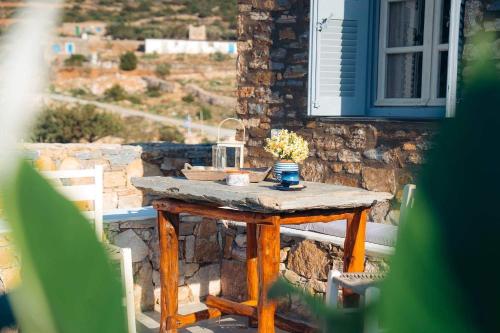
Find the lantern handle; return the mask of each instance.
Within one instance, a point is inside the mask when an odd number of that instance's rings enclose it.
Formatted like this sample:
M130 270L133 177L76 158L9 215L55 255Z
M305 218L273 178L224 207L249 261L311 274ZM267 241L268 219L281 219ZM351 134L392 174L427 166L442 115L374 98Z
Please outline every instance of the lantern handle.
M246 130L244 124L240 119L234 118L226 118L219 123L218 127L217 142L220 142L220 134L221 128L224 123L228 121L234 121L238 122L241 126L243 130L243 141L245 140L246 134ZM236 138L235 139L236 141Z

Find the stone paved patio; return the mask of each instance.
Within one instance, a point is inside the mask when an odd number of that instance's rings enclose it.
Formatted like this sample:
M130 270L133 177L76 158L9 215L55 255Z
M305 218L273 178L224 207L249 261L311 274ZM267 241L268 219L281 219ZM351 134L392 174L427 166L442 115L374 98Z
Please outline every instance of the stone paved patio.
M219 319L203 321L191 326L179 329L179 333L252 333L257 332L257 328L247 328L247 320L245 317L235 316L225 316ZM137 315L137 333L158 333L159 329L159 324L160 314L157 312L149 312ZM207 308L202 304L194 304L190 305L180 306L179 313L185 314ZM284 331L276 330L277 333L285 333Z

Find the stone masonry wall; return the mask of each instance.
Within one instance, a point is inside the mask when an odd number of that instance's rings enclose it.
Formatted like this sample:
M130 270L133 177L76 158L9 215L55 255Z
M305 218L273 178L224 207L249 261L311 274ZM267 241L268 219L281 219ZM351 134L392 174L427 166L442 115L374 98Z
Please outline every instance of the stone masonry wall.
M320 297L324 297L326 292L328 271L332 269L342 271L343 261L343 249L330 243L308 240L301 238L281 235L280 268L280 275L293 284L303 288ZM246 227L231 223L220 222L219 229L222 234L223 246L223 251L221 263L221 293L224 297L239 301L246 301ZM286 315L291 315L303 319L309 319L309 313L303 303L294 298L280 300L278 307L278 311ZM386 259L374 257L366 257L365 270L369 272L377 272L386 271L388 267Z
M309 141L311 153L300 169L302 177L308 180L362 187L370 190L391 192L397 195L392 205L397 208L404 184L414 182L425 159L425 153L432 145L432 138L437 132L440 121L394 121L382 119L307 117L308 44L310 0L239 0L238 41L238 114L247 127L248 163L253 166L267 166L273 163L272 157L263 148L265 138L270 136L271 129L286 128L297 132ZM498 11L499 3L487 0L466 0L465 31L468 37L480 30L499 30L499 19L490 19ZM372 211L371 219L377 222L398 223L397 214L389 213L389 205L385 204ZM467 38L465 49L471 54L474 50Z
M189 163L197 165L209 164L211 157L210 145L188 145L164 143L149 143L140 145L90 144L24 144L25 156L33 162L36 168L46 171L57 170L67 170L92 168L96 165L102 165L104 169L104 210L110 210L118 208L136 208L149 204L149 198L144 198L142 192L133 187L130 181L132 177L164 175L178 175L184 164Z
M105 183L107 196L118 197L105 205L110 208L135 208L150 199L141 197L134 200L124 200L133 189L128 187L130 177L157 174L177 175L185 162L201 165L210 163L210 146L198 146L159 144L149 144L140 146L99 145L27 144L25 154L39 168L44 170L86 168L99 164L105 165ZM183 215L181 219L179 255L180 262L179 287L179 304L198 302L208 294L224 296L236 300L244 300L246 293L246 243L245 228L228 222ZM155 219L130 222L125 221L105 224L106 236L111 243L132 249L134 272L136 309L145 311L159 308L159 245ZM331 267L340 269L342 264L342 249L332 244L282 236L280 273L289 281L305 288L316 294L323 295L326 287L326 274ZM0 236L0 293L11 289L19 279L19 259L14 251L8 233ZM293 299L280 302L280 311L307 319L307 312L301 303ZM370 271L386 270L385 260L377 258L367 258L366 269Z
M221 291L221 262L222 244L219 231L220 227L216 221L193 216L181 215L179 243L179 304L196 303L209 294L214 295L219 295ZM139 222L119 222L106 225L106 234L111 243L124 247L130 247L132 251L135 287L134 293L137 310L147 311L155 309L159 312L160 298L159 251L158 237L155 218Z
M10 290L14 288L19 282L19 268L20 264L18 255L14 249L12 244L11 237L8 233L2 233L0 230L0 294L6 290Z
M25 158L32 162L34 166L40 170L48 171L92 168L96 165L104 165L104 211L119 208L136 208L149 204L150 198L144 197L142 192L131 185L130 180L133 177L163 175L179 175L184 163L190 163L194 165L208 165L211 161L211 145L189 145L165 143L149 143L138 145L88 144L23 144ZM19 280L19 259L13 247L10 234L0 230L0 293L12 289ZM147 275L147 264L137 264L143 261L144 257L145 246L130 231L117 238L117 243L122 244L130 241L134 250L134 259L136 270L137 289L143 283L147 286L145 275ZM146 245L152 243L150 252L158 254L157 243L153 243L155 220L135 223L124 223L125 229L139 230L138 235ZM140 294L137 299L148 306L153 301ZM111 225L111 237L115 234L119 224ZM200 274L205 274L203 269Z
M466 0L465 4L464 27L463 36L464 34L463 63L463 75L465 79L470 70L470 65L474 63L478 53L473 43L475 37L478 33L489 34L493 41L490 45L493 56L497 65L497 70L500 71L500 1L496 0Z
M179 305L199 302L209 295L220 295L238 301L246 301L246 228L227 221L216 221L193 216L181 215L179 243ZM137 310L147 311L152 309L159 310L160 292L159 257L156 223L155 219L138 222L120 222L108 224L106 228L107 237L114 244L132 249L135 286L135 298ZM293 284L300 286L319 296L324 296L328 271L333 268L341 271L343 251L340 247L324 242L319 242L281 235L280 274ZM308 313L302 303L294 299L280 301L279 310L286 314L292 314L307 320ZM385 271L387 267L386 260L369 256L366 262L366 270L373 272Z

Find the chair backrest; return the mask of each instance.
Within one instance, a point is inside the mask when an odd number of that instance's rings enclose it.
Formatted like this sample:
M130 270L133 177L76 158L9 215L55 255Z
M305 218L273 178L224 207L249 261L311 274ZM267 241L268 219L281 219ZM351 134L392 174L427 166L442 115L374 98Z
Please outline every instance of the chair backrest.
M55 187L59 189L68 199L74 202L92 202L92 209L82 212L88 219L93 221L96 234L99 240L103 241L103 166L97 165L94 169L72 170L45 171L41 174L50 180L55 181ZM92 179L89 184L81 179ZM77 184L84 183L84 185Z
M415 191L416 191L416 185L412 184L408 184L404 186L402 200L400 208L400 222L405 220L410 209L413 207Z

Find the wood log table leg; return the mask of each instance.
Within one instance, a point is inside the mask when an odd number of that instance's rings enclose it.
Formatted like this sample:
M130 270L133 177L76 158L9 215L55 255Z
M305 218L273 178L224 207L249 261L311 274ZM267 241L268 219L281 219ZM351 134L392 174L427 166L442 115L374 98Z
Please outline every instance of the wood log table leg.
M280 248L280 230L279 217L273 218L273 225L259 225L258 246L259 285L258 312L258 333L275 333L274 317L276 308L276 302L268 300L267 293L270 287L276 280L279 274Z
M158 227L160 251L160 267L161 289L161 310L160 333L177 333L177 328L178 296L178 246L179 224L179 215L170 213L163 211L158 211Z
M344 246L344 266L343 268L344 272L364 272L365 254L365 244L366 226L368 211L368 209L363 209L354 213L352 217L347 220L346 236ZM353 294L349 289L343 289L344 307L351 307L356 306L359 302L359 295Z
M259 289L258 270L257 235L257 225L253 224L247 224L247 232L246 236L247 238L246 257L247 279L247 300L257 302L258 298ZM248 327L256 327L256 321L252 318L248 318Z

